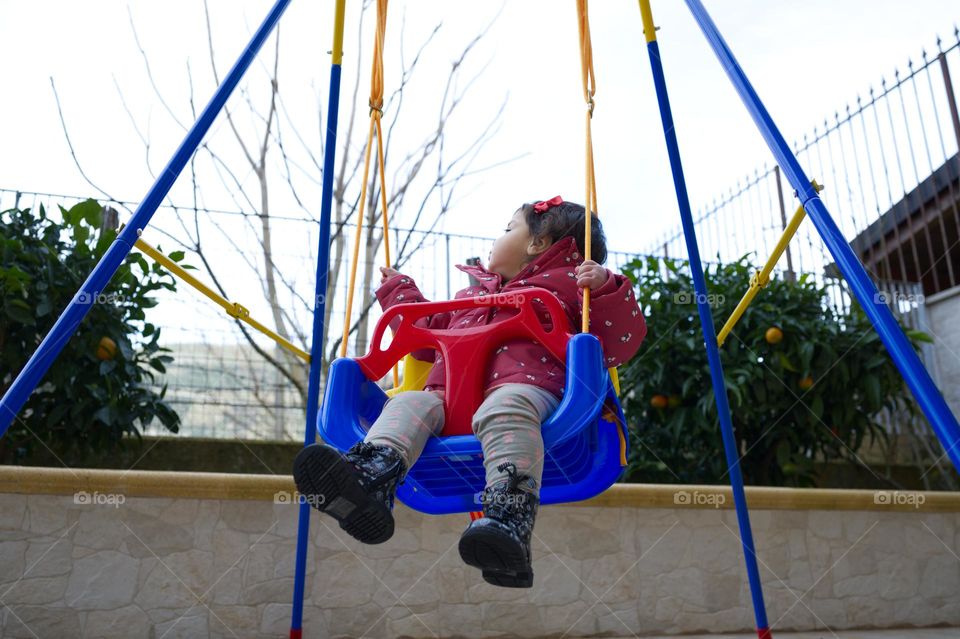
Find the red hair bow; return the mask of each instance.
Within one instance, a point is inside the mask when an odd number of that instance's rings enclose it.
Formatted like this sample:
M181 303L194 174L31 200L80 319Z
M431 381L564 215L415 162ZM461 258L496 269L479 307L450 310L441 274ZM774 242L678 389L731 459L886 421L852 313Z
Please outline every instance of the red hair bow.
M542 214L552 207L557 206L563 203L562 197L558 195L549 200L536 202L533 206L534 212Z

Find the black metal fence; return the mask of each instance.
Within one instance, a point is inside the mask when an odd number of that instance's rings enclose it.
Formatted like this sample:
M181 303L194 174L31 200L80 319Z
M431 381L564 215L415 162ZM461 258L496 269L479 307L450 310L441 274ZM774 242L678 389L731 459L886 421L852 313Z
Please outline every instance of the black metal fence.
M793 145L802 167L826 188L821 195L844 234L858 252L880 290L917 284L927 296L960 285L960 155L960 119L953 82L960 58L960 31L954 29L952 42L937 41L935 55L923 50L918 61L908 60L905 71L898 69L828 117ZM702 255L726 262L753 251L761 261L770 255L797 203L781 178L779 166L762 165L694 215ZM832 275L831 259L810 221L805 221L779 264L780 270ZM679 226L643 248L646 252L675 256L686 255Z
M306 384L307 365L256 333L246 336L234 320L192 288L181 283L176 294L160 292L158 306L149 310L148 320L162 330L162 344L171 349L174 360L156 383L168 385L167 398L182 417L182 436L299 441L303 433L304 395L295 383ZM227 250L255 249L257 230L245 223L244 214L212 210L193 210L164 206L158 213L154 240L149 232L143 235L150 243L159 244L164 251L183 250L187 254L184 263L198 266L215 260L219 266L211 273L198 269L198 278L209 283L214 276L222 284L229 300L241 303L266 325L277 328L270 320L274 309L262 301L266 292L256 260L239 258L236 254L200 254L186 234L196 214L204 224L226 231L231 238ZM316 223L310 220L278 217L274 219L275 237L294 238L274 245L273 258L285 294L279 296L287 338L308 352L314 286ZM407 237L416 250L401 270L414 278L428 299L448 299L468 281L453 265L487 253L493 238L394 228L393 237ZM344 321L349 256L345 250L339 261L340 274L329 304L331 308L326 351L334 352ZM14 206L55 210L58 204L68 207L83 198L0 189L0 211ZM828 281L829 303L838 310L847 309L850 299L840 281ZM897 310L909 326L922 326L925 321L923 305L907 304ZM607 266L616 271L642 254L609 252ZM353 318L373 299L374 284L369 291L357 290ZM916 287L897 283L893 293L899 300L916 298ZM380 313L377 305L373 304L367 330L371 330ZM358 355L357 343L355 334L348 344L347 355ZM367 258L357 267L360 272L372 258ZM349 236L355 228L348 226L343 229ZM150 432L162 434L155 425Z
M306 384L307 365L254 332L248 339L236 322L203 296L181 282L176 294L160 293L158 306L150 310L148 320L162 330L162 343L173 351L174 360L157 384L168 384L168 397L183 419L182 435L200 437L300 440L303 432L304 393L296 386ZM309 351L318 229L317 222L301 217L272 216L272 260L276 273L276 307L266 302L260 223L252 215L228 211L162 206L142 238L167 253L178 249L187 253L183 263L198 267L197 276L206 283L220 282L228 299L249 308L252 315L275 330L277 324L275 310L286 328L280 332L303 350ZM493 238L398 228L391 230L395 251L405 243L409 249L402 271L414 278L428 299L448 299L467 284L467 277L453 266L475 256L487 256ZM346 249L332 269L340 272L327 304L331 307L328 326L327 353L335 352L344 321L349 253ZM68 208L83 197L0 189L0 211L11 207L36 208L43 205L56 216L57 204ZM367 291L358 285L352 318L355 322L380 281L378 273ZM612 268L620 268L635 255L611 251L607 264ZM349 357L366 350L366 334L358 344L355 332L348 343ZM382 251L374 258L365 256L357 269L361 274L368 265L374 271L382 262ZM378 305L372 304L367 331L371 331L380 313ZM346 225L340 231L350 242L356 226ZM101 202L109 206L132 209L132 202ZM196 251L198 235L204 248Z

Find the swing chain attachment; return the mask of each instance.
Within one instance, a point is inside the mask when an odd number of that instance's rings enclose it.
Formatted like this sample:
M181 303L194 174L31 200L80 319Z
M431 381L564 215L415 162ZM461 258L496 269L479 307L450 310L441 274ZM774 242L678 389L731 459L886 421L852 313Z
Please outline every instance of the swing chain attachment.
M162 266L172 275L190 286L222 308L227 315L236 320L241 321L270 339L308 364L311 358L309 354L285 338L252 317L248 308L239 303L228 300L195 277L181 266L142 239L138 239L134 242L136 248Z
M766 274L761 270L755 272L751 278L749 283L751 288L764 288L768 284L770 280L769 275Z
M250 317L250 311L245 307L239 303L234 302L231 309L227 309L226 312L229 316L238 319L246 319Z

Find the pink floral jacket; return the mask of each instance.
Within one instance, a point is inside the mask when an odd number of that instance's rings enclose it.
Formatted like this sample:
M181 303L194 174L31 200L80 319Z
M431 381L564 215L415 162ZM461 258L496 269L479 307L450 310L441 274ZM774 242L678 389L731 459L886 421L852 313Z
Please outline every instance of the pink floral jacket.
M571 332L579 331L583 293L576 283L575 268L583 262L574 239L567 237L555 243L504 285L501 276L480 266L457 265L458 269L474 277L481 284L460 290L455 297L462 298L491 293L507 293L513 290L533 286L546 289L556 295L567 314L570 325L565 328ZM606 367L616 367L634 356L646 334L646 324L635 297L632 284L627 277L608 271L608 277L604 284L591 292L590 317L590 332L598 337L602 345ZM491 357L485 383L485 390L508 383L524 383L536 385L560 397L565 383L565 366L544 347L532 340L511 340L500 345ZM439 329L453 329L478 325L495 324L515 314L514 310L479 307L436 314L418 321L419 325ZM411 277L399 274L390 278L377 289L376 296L384 310L396 304L427 301ZM433 366L425 386L425 390L439 390L445 387L444 366ZM434 350L421 350L413 354L417 360L443 362ZM552 324L543 308L541 318L547 329Z

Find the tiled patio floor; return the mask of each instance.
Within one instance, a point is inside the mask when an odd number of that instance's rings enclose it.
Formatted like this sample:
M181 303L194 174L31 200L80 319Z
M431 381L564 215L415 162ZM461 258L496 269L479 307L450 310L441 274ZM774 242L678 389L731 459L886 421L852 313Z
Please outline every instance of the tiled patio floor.
M895 630L861 630L849 631L841 630L833 631L825 630L812 632L790 633L774 633L773 639L960 639L960 628L918 629L908 629ZM704 635L640 636L636 639L757 639L757 634L742 634ZM626 637L619 637L615 639L634 639Z

